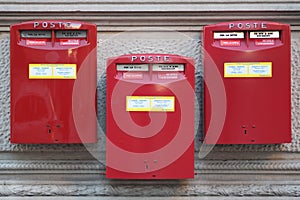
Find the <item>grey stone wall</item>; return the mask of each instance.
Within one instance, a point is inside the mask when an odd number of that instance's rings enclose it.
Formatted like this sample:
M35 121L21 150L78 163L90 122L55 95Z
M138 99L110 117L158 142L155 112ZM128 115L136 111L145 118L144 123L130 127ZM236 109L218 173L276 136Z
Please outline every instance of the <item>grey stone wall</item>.
M299 75L300 63L300 3L292 0L286 1L238 1L230 0L228 4L222 4L222 1L204 1L196 0L185 2L177 0L160 1L148 0L141 3L137 0L120 2L116 0L100 1L54 1L53 2L32 0L28 1L21 0L15 1L5 0L0 2L0 184L0 196L115 196L124 197L141 196L148 197L152 196L167 197L217 196L221 197L230 196L280 196L287 197L300 196L300 79ZM159 181L109 180L105 179L105 71L107 58L130 53L150 53L148 52L177 54L195 58L196 64L196 85L195 152L195 179L180 181L171 180ZM292 32L292 135L293 139L291 144L266 145L229 145L205 146L200 142L203 135L202 120L203 102L201 96L203 91L202 32L203 25L223 21L236 20L239 19L255 19L272 20L291 24ZM9 143L10 129L9 112L10 108L9 65L9 24L41 18L46 19L73 19L91 22L98 24L98 70L97 74L98 110L98 143L90 145L76 145L72 144L64 145L14 145Z

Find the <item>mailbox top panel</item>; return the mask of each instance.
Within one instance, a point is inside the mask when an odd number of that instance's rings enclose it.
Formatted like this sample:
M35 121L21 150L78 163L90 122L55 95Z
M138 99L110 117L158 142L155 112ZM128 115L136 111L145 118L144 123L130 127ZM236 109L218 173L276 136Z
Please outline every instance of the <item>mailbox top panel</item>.
M186 57L181 56L172 54L130 54L128 55L124 55L112 58L109 58L108 63L109 64L113 62L114 63L189 63L193 64L194 63L193 59Z
M72 30L76 29L80 30L81 29L96 29L96 26L97 25L88 23L76 21L66 20L36 20L34 21L30 21L24 22L17 24L11 25L11 28L21 29L34 30L47 30L60 29L65 30L72 29Z
M267 21L252 20L249 20L245 21L236 21L224 22L211 25L208 25L204 27L204 31L212 30L213 31L238 31L257 30L281 30L285 31L284 30L288 31L289 29L289 25L275 22Z

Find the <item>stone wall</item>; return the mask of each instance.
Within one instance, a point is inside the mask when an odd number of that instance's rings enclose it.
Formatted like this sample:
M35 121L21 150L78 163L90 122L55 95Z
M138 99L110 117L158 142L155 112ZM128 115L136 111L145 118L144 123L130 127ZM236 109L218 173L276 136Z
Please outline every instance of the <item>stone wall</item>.
M172 0L162 1L150 0L140 1L136 0L126 1L109 0L99 2L95 0L60 1L16 0L18 1L4 0L0 2L0 196L158 196L256 196L300 196L300 79L299 75L300 51L300 3L292 0L286 1L278 1L274 0L262 1L250 0L246 1L230 0L225 4L220 0L208 1L193 0L189 1ZM105 179L105 77L106 58L131 53L172 53L196 58L196 99L197 105L195 109L196 116L195 121L195 178L191 180L176 181L166 180L137 181L131 180L122 181ZM270 20L291 24L292 34L292 139L292 144L262 145L217 145L212 148L202 145L203 131L201 117L203 106L202 96L203 88L202 31L204 25L218 22L244 19ZM98 72L97 76L98 108L98 143L91 145L57 145L14 145L9 143L10 127L9 44L9 24L35 19L73 19L96 23L98 28Z

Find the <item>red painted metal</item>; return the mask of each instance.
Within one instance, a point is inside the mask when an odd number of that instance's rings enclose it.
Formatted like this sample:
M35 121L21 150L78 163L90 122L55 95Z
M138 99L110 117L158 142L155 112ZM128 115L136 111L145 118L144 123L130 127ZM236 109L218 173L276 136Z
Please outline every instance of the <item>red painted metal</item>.
M109 59L107 66L107 104L106 147L107 151L106 158L107 163L106 174L106 178L133 179L178 179L193 178L194 174L194 62L192 59L176 55L162 54L132 54ZM174 111L167 112L161 111L126 111L126 97L136 96L141 99L145 100L150 97L155 99L160 97L165 98L174 97ZM166 68L160 71L154 70L154 64L167 64ZM167 69L167 67L172 67L184 64L184 70L180 71ZM132 70L137 64L147 64L140 70ZM117 69L117 64L126 65L123 69Z
M50 143L89 143L96 142L97 129L96 128L95 96L96 90L96 69L97 65L96 58L96 25L75 21L59 21L49 20L43 21L40 20L36 21L30 21L12 25L10 35L10 46L11 98L11 143L30 143L35 144ZM71 64L76 67L76 78L64 77L48 77L43 75L39 78L30 78L29 69L31 64L36 64L42 66L57 64L58 68L64 64ZM86 35L81 36L76 34L76 31L86 31ZM63 33L64 36L57 37L57 31L68 31Z
M290 25L273 22L261 21L235 21L233 22L227 22L210 25L204 27L204 51L205 105L205 143L212 144L251 144L286 143L291 142L291 97L290 34ZM241 63L241 67L246 63L251 63L253 62L267 62L272 63L272 74L268 77L225 77L224 73L225 63ZM243 32L244 38L234 38L237 32ZM271 33L278 30L279 36L274 38ZM251 34L262 35L250 38L250 32L257 32ZM214 36L215 32L223 34L220 38ZM227 39L225 35L229 35Z

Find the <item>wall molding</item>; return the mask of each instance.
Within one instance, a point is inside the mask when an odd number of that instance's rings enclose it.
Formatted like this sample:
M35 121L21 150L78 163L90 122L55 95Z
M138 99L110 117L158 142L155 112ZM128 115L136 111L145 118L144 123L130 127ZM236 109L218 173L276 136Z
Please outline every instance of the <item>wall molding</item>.
M256 10L265 11L300 11L300 3L296 0L264 0L266 1L250 0L245 1L241 0L227 0L226 4L221 0L215 0L211 1L205 0L191 0L187 1L175 0L167 0L163 1L155 0L106 0L102 1L92 0L67 0L63 1L57 0L47 1L31 0L17 0L13 1L9 0L2 0L0 4L0 11L10 11L33 12L43 12L41 11L52 12L62 11L69 12L105 12L109 11L114 12L171 12L207 11L242 11L258 11Z
M251 0L244 1L240 0L228 0L226 4L220 0L207 1L199 0L179 1L181 0L167 0L163 1L155 0L131 0L107 0L103 1L89 0L78 0L74 1L68 0L63 1L57 0L52 1L24 0L2 0L0 3L0 31L9 31L9 25L17 22L39 19L58 19L81 20L98 24L98 31L123 31L137 27L152 27L155 29L161 27L179 31L200 31L204 25L224 21L251 19L268 20L288 23L292 25L292 30L300 30L300 23L299 19L300 13L300 2L296 0L265 0L267 1Z
M60 12L46 12L41 15L41 13L29 12L1 12L0 17L0 32L8 32L10 24L18 23L24 21L44 19L69 20L75 20L84 21L96 24L99 32L117 32L130 30L141 27L150 27L154 30L160 30L161 28L179 31L202 31L204 25L225 21L240 20L259 20L274 21L291 24L291 29L294 31L300 30L300 23L299 19L300 15L300 11L293 12L289 11L231 11L217 12L219 11L205 12L197 12L193 11L185 12L127 12L98 12L94 13Z
M261 196L270 197L275 196L296 197L300 197L300 160L289 160L195 160L196 175L194 179L184 180L151 180L147 181L139 180L109 180L105 178L105 170L104 165L94 160L0 160L0 196L101 196L140 197L152 197L156 196L165 197L172 197L179 196L183 197L196 196L234 196L238 197L245 196L254 197Z
M237 173L241 171L246 174L248 173L252 173L251 170L262 171L266 172L271 170L272 174L275 171L296 171L300 175L300 160L203 160L195 159L195 170L203 174L207 173L211 173L211 171L217 171L221 172L224 170L231 170ZM0 160L0 175L2 170L5 170L5 174L8 174L11 170L11 173L15 173L16 171L37 170L43 170L46 174L49 169L49 173L55 173L55 169L56 170L82 171L82 173L86 173L83 171L99 171L99 173L105 171L105 163L94 160Z
M135 196L166 196L170 197L175 196L249 196L289 196L300 197L300 184L250 184L247 185L243 184L236 184L232 183L230 184L208 185L194 185L190 187L186 185L174 184L156 184L155 186L146 184L125 185L123 184L108 184L108 185L88 183L89 184L58 184L54 185L46 184L10 184L0 185L0 196L128 196L126 197Z

